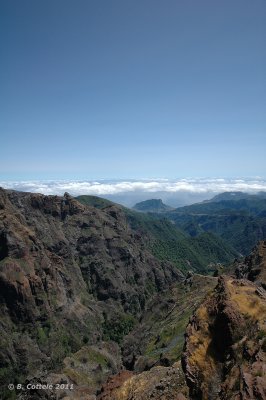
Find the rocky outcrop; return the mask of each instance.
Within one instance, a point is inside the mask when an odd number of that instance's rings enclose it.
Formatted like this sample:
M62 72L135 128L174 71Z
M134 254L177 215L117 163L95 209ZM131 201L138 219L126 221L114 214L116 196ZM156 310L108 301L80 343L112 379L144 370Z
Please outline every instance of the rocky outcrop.
M238 280L222 276L213 294L209 296L192 317L187 328L184 351L182 358L182 362L190 392L190 398L195 400L242 399L266 399L266 299L258 286L247 280Z
M237 265L235 269L235 276L240 279L245 278L250 280L262 286L266 289L266 241L261 241L252 251L251 255L245 257L243 261L239 262L236 262Z
M17 192L0 189L0 321L2 332L0 351L1 384L5 383L7 377L12 381L30 379L58 367L69 354L77 352L85 344L89 346L101 342L104 334L104 323L108 324L109 319L122 319L127 321L128 315L138 317L153 292L165 289L173 282L182 279L182 275L172 264L160 262L147 251L144 239L135 231L129 227L122 209L112 205L102 210L83 205L66 193L63 197Z
M169 367L158 366L140 374L131 376L127 372L121 373L118 375L109 379L102 389L102 393L97 398L97 400L146 400L150 399L157 400L186 400L187 390L183 374L180 363L175 363L173 366Z

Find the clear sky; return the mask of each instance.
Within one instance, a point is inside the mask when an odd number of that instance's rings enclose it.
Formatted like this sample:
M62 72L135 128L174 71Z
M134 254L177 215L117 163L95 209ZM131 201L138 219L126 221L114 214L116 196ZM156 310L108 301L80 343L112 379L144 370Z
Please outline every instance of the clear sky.
M69 179L132 178L206 176L211 177L266 176L266 123L266 0L57 0L1 0L0 5L0 179Z

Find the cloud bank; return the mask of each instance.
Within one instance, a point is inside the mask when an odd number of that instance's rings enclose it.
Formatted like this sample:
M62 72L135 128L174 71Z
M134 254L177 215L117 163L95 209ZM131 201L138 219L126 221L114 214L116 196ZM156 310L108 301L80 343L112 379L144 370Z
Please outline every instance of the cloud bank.
M7 189L11 189L21 191L25 191L50 195L61 195L67 192L74 196L85 194L101 196L110 195L115 195L127 193L149 193L164 192L173 194L182 192L193 193L218 193L232 191L241 191L251 193L255 193L261 191L266 191L266 180L261 178L245 179L226 179L216 178L208 179L204 178L195 179L185 178L183 179L170 180L164 179L136 180L112 181L103 180L101 181L73 181L75 180L63 181L0 181L0 186Z

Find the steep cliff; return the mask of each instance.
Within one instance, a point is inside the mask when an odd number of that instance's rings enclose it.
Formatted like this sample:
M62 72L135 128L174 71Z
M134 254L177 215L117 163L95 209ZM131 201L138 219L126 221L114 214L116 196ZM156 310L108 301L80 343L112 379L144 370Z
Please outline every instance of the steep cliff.
M246 279L235 279L231 277L221 276L215 290L198 309L191 319L186 332L185 344L182 362L190 392L190 398L195 400L238 399L266 399L266 292L259 283L254 283ZM249 259L251 264L257 265L256 256L266 244L262 242ZM258 264L262 266L262 258Z
M145 243L141 236L129 227L122 210L112 205L104 210L84 206L67 194L63 197L8 191L0 189L0 316L1 331L0 354L0 380L3 388L6 384L7 380L14 383L40 376L61 366L65 357L77 352L85 345L91 349L87 359L93 358L90 352L97 351L89 346L100 346L103 340L114 339L118 341L130 330L144 308L147 301L153 293L166 288L175 281L181 279L182 275L176 268L169 263L161 262L154 258L146 248ZM115 374L120 367L111 367L106 360L105 370ZM9 395L3 390L3 398ZM72 370L66 365L65 370ZM116 353L114 349L107 350Z
M261 241L253 250L249 256L245 257L242 262L236 262L235 275L238 278L245 278L250 280L261 286L266 290L266 241Z

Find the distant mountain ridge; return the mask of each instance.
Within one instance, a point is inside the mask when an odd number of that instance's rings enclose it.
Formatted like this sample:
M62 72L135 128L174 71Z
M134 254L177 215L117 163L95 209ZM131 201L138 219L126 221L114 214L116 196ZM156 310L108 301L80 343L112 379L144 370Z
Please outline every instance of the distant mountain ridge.
M166 211L162 211L159 213L153 212L152 215L158 218L165 217L173 223L180 229L188 235L195 238L207 232L214 234L219 237L232 248L237 252L243 255L249 254L257 242L266 238L266 192L260 192L255 195L242 192L225 192L213 197L212 199Z
M226 200L224 201L231 200L235 200L233 201L247 199L252 199L255 197L266 198L266 192L261 191L255 194L246 193L246 192L237 191L234 191L230 192L224 192L219 194L215 196L211 199L209 200L210 202L219 201Z

